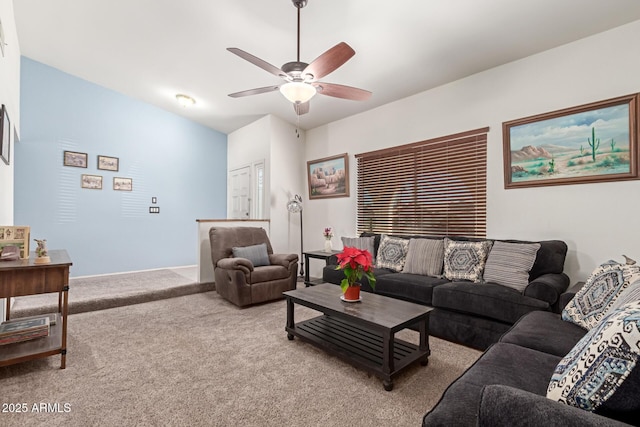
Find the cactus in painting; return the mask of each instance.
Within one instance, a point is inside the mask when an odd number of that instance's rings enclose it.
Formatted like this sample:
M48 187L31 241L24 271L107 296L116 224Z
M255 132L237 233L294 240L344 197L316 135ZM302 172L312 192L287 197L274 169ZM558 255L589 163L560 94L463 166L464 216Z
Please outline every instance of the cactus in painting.
M611 141L610 146L611 144L611 152L614 152L615 151L615 147L616 143L614 139L612 137Z
M580 149L580 155L581 157L584 156L584 148L581 144Z
M550 161L548 163L549 166L548 171L551 174L555 172L555 159L552 157Z
M588 143L592 150L592 160L595 162L596 153L599 147L600 143L600 138L596 139L595 136L595 129L596 128L592 127L592 137L588 139Z

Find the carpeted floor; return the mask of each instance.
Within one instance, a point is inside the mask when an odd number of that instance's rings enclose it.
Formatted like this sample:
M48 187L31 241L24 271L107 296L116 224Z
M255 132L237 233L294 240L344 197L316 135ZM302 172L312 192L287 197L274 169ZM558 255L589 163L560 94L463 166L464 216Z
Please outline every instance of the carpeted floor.
M138 272L76 278L71 278L69 285L69 314L79 313L129 305L213 290L214 284L196 284L195 267L182 267L184 268L162 269ZM16 298L11 309L12 317L30 316L57 311L58 299L58 294L43 294Z
M67 369L59 370L60 356L0 368L0 386L3 404L26 403L27 413L0 412L0 425L5 426L351 426L419 426L424 414L435 404L446 387L480 356L480 352L434 338L430 339L432 354L427 368L417 363L397 378L392 392L385 392L380 380L298 340L288 341L284 328L286 317L286 303L281 301L240 309L222 299L213 291L145 303L70 315ZM296 306L296 321L317 315L313 310ZM32 411L43 402L58 412L40 413ZM416 343L418 333L403 330L400 337Z

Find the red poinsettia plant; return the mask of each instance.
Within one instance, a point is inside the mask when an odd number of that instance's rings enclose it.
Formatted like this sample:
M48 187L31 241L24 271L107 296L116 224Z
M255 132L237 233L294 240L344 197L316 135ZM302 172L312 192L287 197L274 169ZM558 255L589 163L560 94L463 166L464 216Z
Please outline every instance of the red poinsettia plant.
M355 247L344 247L343 251L336 255L338 260L339 265L336 269L344 271L345 276L340 285L344 294L349 286L354 286L357 281L361 279L363 275L367 277L372 288L375 288L376 279L373 273L373 262L371 253L367 250L362 250Z

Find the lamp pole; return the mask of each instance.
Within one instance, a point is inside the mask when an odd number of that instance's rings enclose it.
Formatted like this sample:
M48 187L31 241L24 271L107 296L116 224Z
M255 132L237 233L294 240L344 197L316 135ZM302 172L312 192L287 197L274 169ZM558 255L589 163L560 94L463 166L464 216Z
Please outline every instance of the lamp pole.
M300 195L296 194L287 204L287 210L291 213L300 213L300 276L304 277L305 273L304 272L303 241L303 219L302 215L303 211L302 199Z

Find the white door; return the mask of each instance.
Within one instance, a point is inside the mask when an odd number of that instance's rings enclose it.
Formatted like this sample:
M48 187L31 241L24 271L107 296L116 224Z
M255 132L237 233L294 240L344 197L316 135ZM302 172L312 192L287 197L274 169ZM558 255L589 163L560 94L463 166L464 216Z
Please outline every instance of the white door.
M229 219L250 219L251 193L251 166L241 168L229 171L229 186L230 202Z

